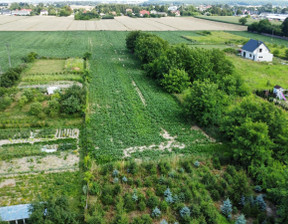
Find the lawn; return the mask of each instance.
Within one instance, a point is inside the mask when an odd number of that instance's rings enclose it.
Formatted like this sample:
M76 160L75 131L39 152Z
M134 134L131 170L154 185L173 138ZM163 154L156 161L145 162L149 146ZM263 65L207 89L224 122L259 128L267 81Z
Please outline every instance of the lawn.
M39 74L59 73L64 71L65 60L61 60L43 59L38 59L40 60L36 60L31 66L31 68L26 71L25 74L28 74L26 75L41 73Z
M249 90L253 91L257 89L260 90L268 89L272 89L274 85L279 85L284 88L288 88L288 78L287 80L288 72L288 65L284 65L279 63L274 62L276 63L257 62L246 59L244 59L239 56L229 55L229 57L233 62L235 66L235 73L243 78L246 84L249 88Z

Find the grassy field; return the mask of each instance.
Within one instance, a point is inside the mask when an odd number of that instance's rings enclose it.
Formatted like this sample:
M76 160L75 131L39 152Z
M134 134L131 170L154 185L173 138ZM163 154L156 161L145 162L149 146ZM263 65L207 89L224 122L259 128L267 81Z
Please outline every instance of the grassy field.
M258 90L271 89L276 85L280 85L284 88L288 88L288 78L287 80L288 72L288 65L283 65L279 63L263 63L255 62L250 60L244 59L238 56L231 55L229 57L235 66L235 72L244 79L246 84L251 91L258 89Z
M196 16L196 18L201 18L203 19L215 21L228 23L235 24L239 24L240 26L239 19L242 17L234 16L206 16L202 15L204 16ZM246 25L249 25L253 23L254 22L259 22L259 20L253 19L248 17ZM283 23L279 21L272 20L271 23L276 25L280 25Z
M30 75L30 74L45 73L45 74L54 73L63 72L65 63L65 60L51 60L44 59L40 60L36 60L28 71L25 72L25 74Z

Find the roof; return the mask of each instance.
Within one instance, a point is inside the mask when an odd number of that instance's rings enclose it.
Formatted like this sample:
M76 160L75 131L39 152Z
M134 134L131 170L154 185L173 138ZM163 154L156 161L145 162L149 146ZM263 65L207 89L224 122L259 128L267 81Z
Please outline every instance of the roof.
M29 211L30 204L22 204L18 205L4 207L0 207L0 218L4 221L10 221L24 219L28 219L30 214Z
M276 86L275 84L274 89L278 89L283 88L281 86L277 85Z
M247 51L252 52L258 48L261 44L264 44L267 49L270 51L269 49L264 43L264 42L256 40L250 39L242 48L242 49Z

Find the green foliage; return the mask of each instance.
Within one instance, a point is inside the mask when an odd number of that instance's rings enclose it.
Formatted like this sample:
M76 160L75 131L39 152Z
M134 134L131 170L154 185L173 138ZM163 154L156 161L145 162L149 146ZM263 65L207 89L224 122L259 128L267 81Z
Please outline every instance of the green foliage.
M259 122L254 122L249 119L243 122L240 126L236 127L235 128L233 143L234 147L234 156L236 160L240 161L242 165L246 167L252 164L256 165L267 164L270 158L271 154L270 147L271 149L272 143L269 138L268 131L268 127L265 123Z
M279 57L280 51L277 49L272 52L274 56Z
M151 35L141 35L135 40L137 40L135 46L135 54L140 60L143 64L146 64L151 62L157 58L162 54L162 52L166 50L168 46L168 42L163 40L163 39L155 35L149 34Z
M38 54L34 52L31 52L26 56L21 59L26 63L30 63L35 61L39 56Z
M286 18L283 22L281 26L281 29L284 36L288 36L288 19Z
M102 16L101 19L114 19L114 16L112 15L104 15L106 16Z
M10 97L6 95L1 97L0 98L0 111L2 111L6 109L12 102L12 101L11 97Z
M85 12L79 11L76 13L75 12L74 19L77 20L89 20L101 17L99 15L99 14L93 11L89 12Z
M235 224L246 224L246 220L244 215L242 214L238 216L236 220Z
M206 79L203 82L199 81L195 81L192 86L190 90L186 94L184 100L184 105L186 109L187 113L190 117L198 122L202 125L207 125L216 124L219 122L222 115L223 109L226 102L226 96L224 92L218 90L218 85L210 82L210 80Z
M242 25L245 25L248 21L246 17L243 17L239 19L239 23Z
M39 102L35 102L30 105L30 109L29 113L32 115L37 116L42 112L42 104Z
M10 68L7 72L3 73L0 78L0 87L4 87L6 88L11 87L16 84L17 81L19 80L21 72L23 71L24 67L19 66L19 67L14 68Z
M163 79L161 80L161 84L167 92L172 93L180 93L184 90L188 88L190 86L190 82L188 74L183 70L175 69L173 69L169 71L169 74L165 74L163 75Z
M131 31L131 33L130 31L126 37L126 45L127 49L131 51L133 54L135 50L136 41L138 37L142 35L142 32L140 31Z
M62 113L71 114L79 113L79 112L83 111L85 104L85 97L86 93L85 89L82 88L76 85L74 85L71 87L66 89L64 93L62 94L61 94L59 102L60 102L60 110Z
M62 197L56 198L49 198L47 201L43 202L36 202L32 203L32 205L31 210L30 208L31 214L29 220L31 222L36 224L51 223L61 223L74 224L78 223L76 215L74 211L72 211L68 201L67 197L63 196Z
M232 209L232 205L228 197L224 202L223 200L223 205L221 205L221 211L222 213L225 217L230 219L231 217Z

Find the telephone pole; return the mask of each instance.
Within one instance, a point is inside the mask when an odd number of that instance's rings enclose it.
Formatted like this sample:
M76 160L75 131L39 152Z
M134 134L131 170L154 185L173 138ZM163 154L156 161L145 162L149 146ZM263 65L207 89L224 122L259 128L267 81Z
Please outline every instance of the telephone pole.
M12 67L11 64L10 50L10 47L9 43L6 43L6 47L8 55L9 63L10 69Z

